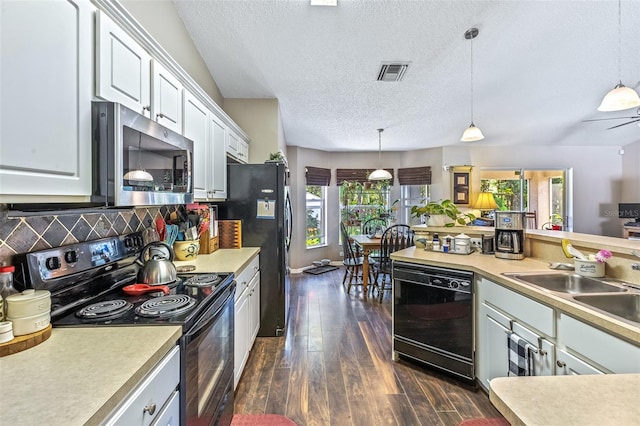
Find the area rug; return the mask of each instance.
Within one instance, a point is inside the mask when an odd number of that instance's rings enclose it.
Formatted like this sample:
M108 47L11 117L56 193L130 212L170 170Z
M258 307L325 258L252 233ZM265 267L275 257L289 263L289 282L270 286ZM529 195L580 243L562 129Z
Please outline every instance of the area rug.
M234 414L232 419L231 426L297 426L294 422L285 416L273 414Z
M338 269L338 267L330 265L324 265L326 266L321 266L309 268L304 270L303 272L316 275L331 271Z

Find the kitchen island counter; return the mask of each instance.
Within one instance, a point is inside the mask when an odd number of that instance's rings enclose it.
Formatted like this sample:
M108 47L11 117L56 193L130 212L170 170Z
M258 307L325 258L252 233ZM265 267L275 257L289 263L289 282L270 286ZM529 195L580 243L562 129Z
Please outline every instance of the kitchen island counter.
M490 383L490 400L509 422L513 426L526 425L530 426L539 425L636 425L640 416L640 406L637 400L640 393L640 374L617 374L615 375L593 375L514 377L494 378Z
M28 350L0 358L0 424L16 426L47 425L98 425L119 404L136 385L176 344L181 335L181 326L157 326L68 328L54 328L48 340Z

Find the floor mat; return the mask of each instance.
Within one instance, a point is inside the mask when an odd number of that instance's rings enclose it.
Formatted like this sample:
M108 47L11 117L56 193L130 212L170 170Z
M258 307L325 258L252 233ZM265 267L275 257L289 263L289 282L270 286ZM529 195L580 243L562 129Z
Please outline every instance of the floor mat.
M273 414L234 414L232 419L231 426L296 426L296 423L284 416Z
M315 275L319 275L320 274L338 269L338 267L330 265L324 265L326 266L321 266L305 269L303 272Z

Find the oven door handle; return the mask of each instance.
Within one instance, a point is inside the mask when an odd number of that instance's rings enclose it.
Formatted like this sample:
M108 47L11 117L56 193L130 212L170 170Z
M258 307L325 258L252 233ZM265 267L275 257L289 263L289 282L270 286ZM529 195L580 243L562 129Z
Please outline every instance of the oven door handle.
M215 322L228 303L233 300L233 296L235 291L235 286L232 286L225 290L225 292L221 296L203 315L200 321L197 322L195 326L186 333L185 336L189 340L194 336L199 334L201 330L210 326L214 322Z

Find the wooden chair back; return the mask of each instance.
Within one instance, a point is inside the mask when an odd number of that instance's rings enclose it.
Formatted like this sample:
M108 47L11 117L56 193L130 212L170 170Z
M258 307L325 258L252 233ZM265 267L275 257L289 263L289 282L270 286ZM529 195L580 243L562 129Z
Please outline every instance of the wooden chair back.
M380 260L379 266L381 271L386 272L391 270L391 262L390 255L394 252L414 245L414 231L412 231L409 225L399 224L387 228L382 235L380 245Z
M382 234L387 227L387 223L386 219L375 217L376 218L371 218L364 222L362 226L362 235L367 235L371 236L378 232Z

